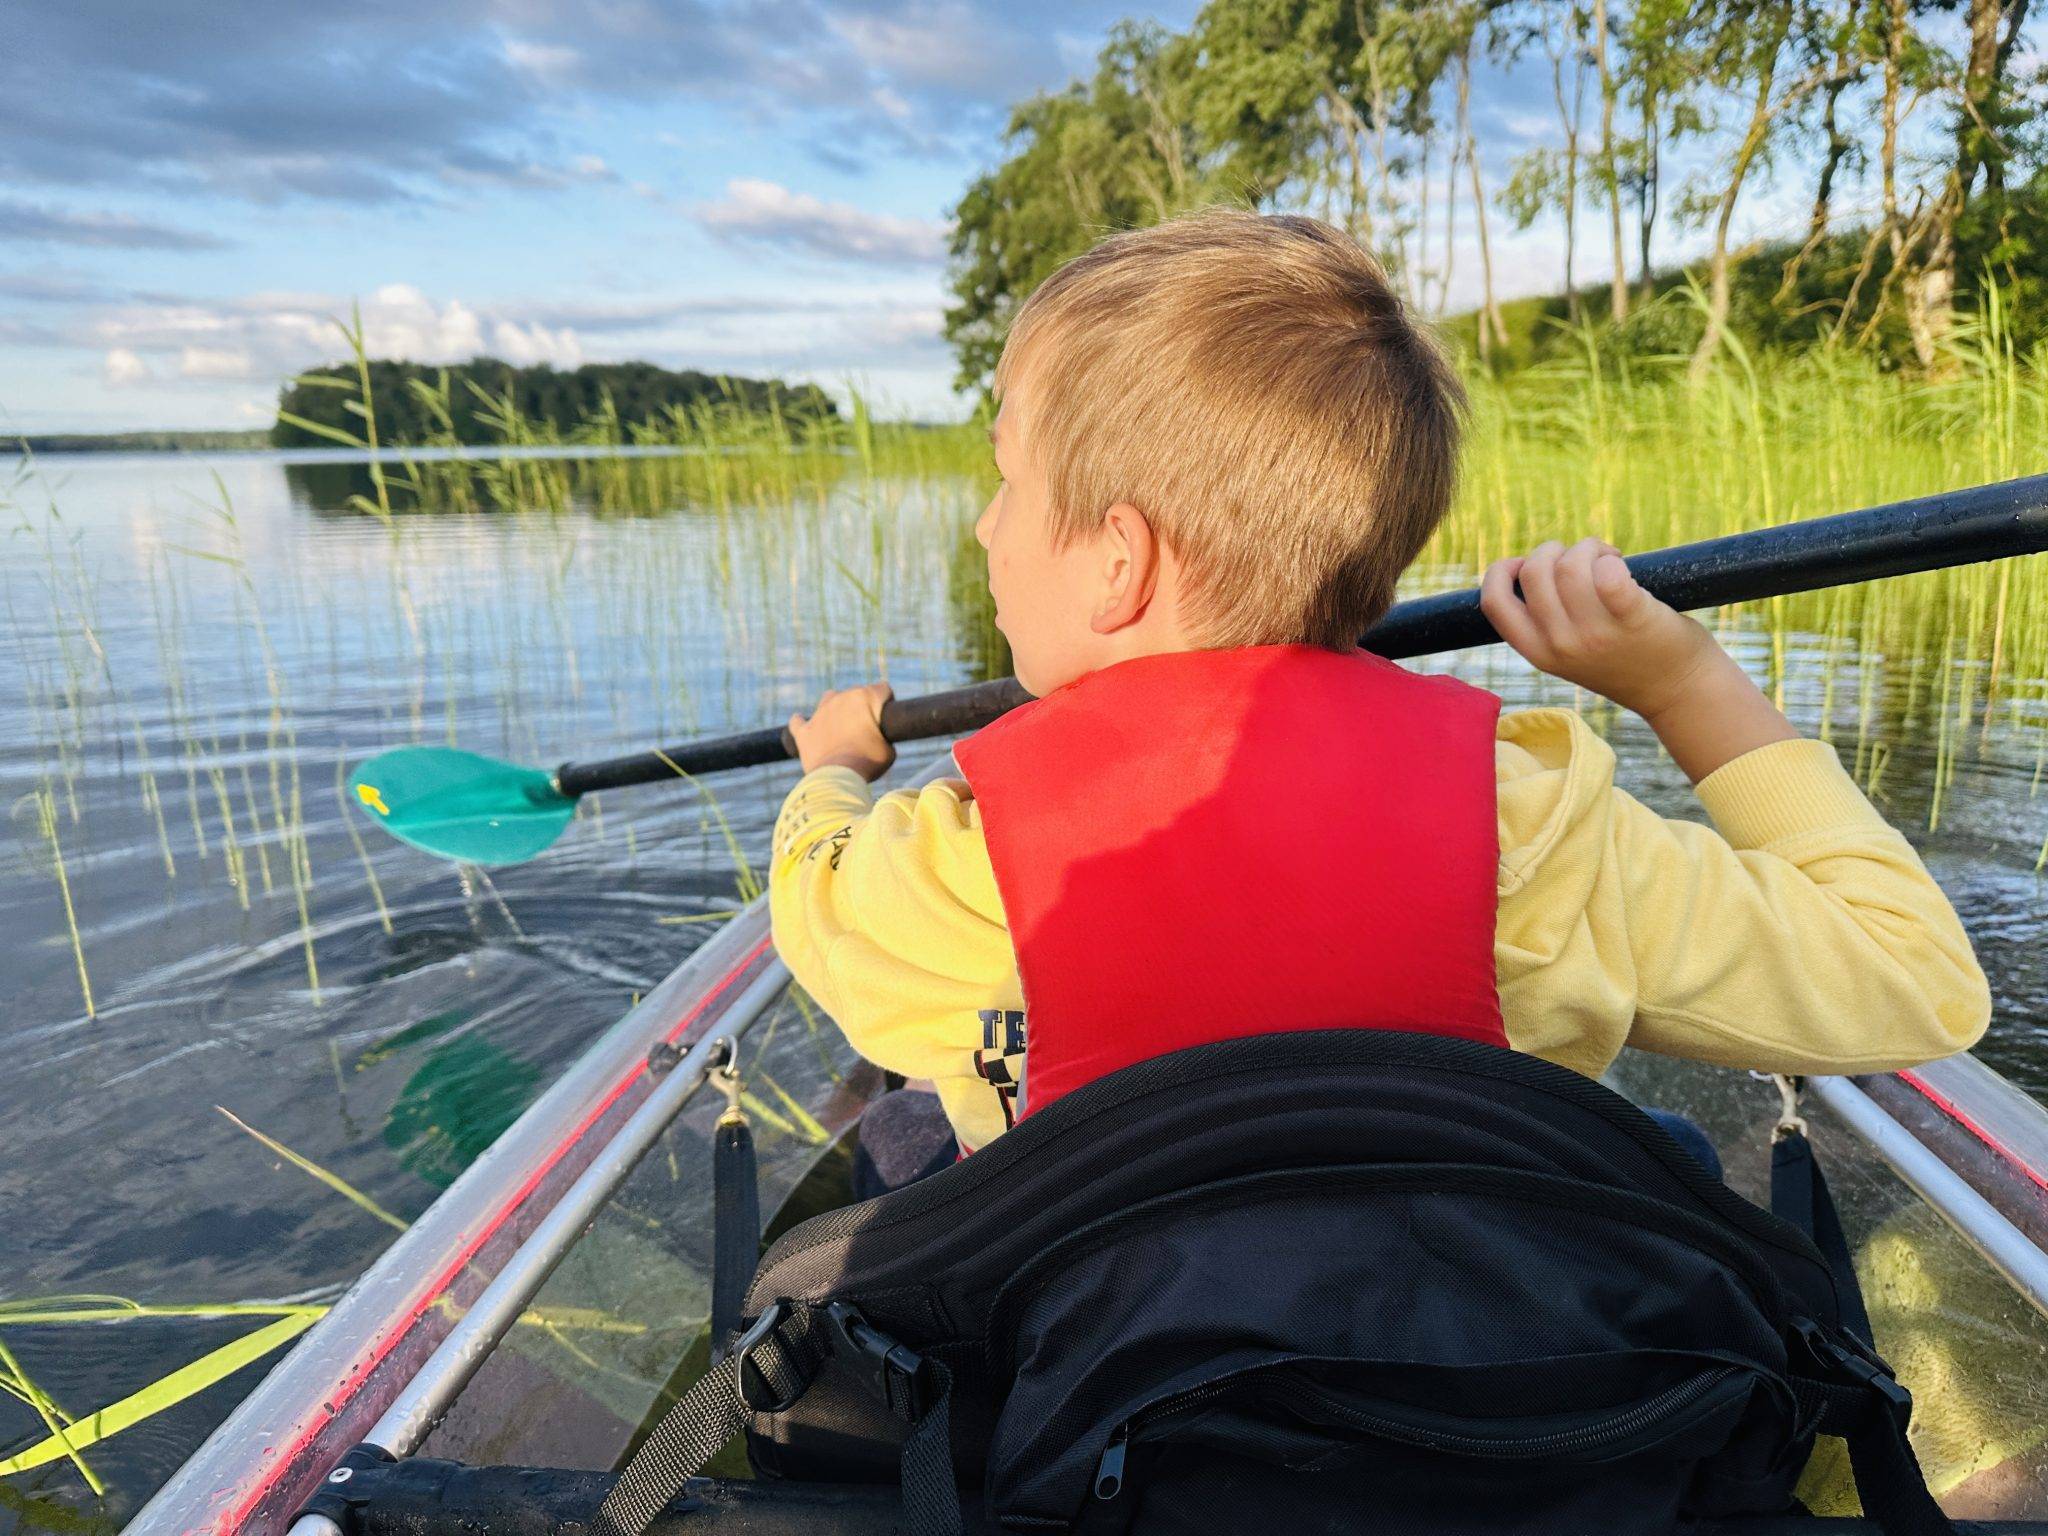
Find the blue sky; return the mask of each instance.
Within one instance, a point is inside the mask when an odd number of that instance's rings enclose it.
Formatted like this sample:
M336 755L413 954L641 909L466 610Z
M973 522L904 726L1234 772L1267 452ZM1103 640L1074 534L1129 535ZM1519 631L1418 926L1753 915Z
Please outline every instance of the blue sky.
M970 177L997 158L1008 104L1087 70L1109 24L1134 12L1184 26L1193 0L1134 7L1119 0L624 0L358 0L339 8L253 0L0 2L0 431L265 425L281 378L337 353L330 317L360 301L375 352L440 362L486 351L525 362L648 358L664 364L862 384L901 409L934 416L958 412L942 340L944 216ZM1515 150L1548 129L1548 79L1487 76L1474 104L1495 185ZM1522 235L1499 229L1498 279L1505 294L1556 287L1558 232L1548 220ZM1801 189L1761 189L1750 218L1796 226ZM1461 254L1453 303L1476 294L1476 260ZM1586 276L1604 271L1596 248L1581 259Z

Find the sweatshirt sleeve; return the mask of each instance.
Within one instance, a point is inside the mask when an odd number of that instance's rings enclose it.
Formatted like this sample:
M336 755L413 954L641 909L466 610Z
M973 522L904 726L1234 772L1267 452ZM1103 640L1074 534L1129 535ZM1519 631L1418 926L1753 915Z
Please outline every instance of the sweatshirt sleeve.
M794 976L838 1024L855 1051L891 1071L936 1081L955 1124L972 1145L1002 1130L1000 1101L974 1073L974 1052L981 1044L981 1010L1022 1008L1013 954L974 802L964 782L952 779L872 800L868 785L848 769L826 768L805 776L791 792L778 818L769 890L775 946Z
M1698 784L1697 795L1715 826L1661 817L1612 785L1612 750L1573 720L1573 740L1534 845L1504 853L1502 919L1502 935L1520 940L1503 955L1503 1000L1516 1044L1568 1061L1577 1035L1601 1035L1600 1014L1626 1019L1626 1044L1734 1068L1811 1073L1889 1070L1949 1054L1973 1044L1989 1023L1989 989L1958 917L1911 847L1856 788L1829 745L1808 739L1771 744L1736 759ZM1504 839L1510 801L1529 784L1503 785Z

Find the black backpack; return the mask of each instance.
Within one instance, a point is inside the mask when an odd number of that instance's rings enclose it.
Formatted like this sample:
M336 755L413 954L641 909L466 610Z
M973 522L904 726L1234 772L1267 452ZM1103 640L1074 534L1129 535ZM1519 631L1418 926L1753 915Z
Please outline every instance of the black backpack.
M1310 1031L1211 1044L1139 1064L1071 1093L960 1164L898 1192L804 1222L762 1259L730 1355L656 1427L606 1500L593 1530L636 1533L737 1429L763 1477L903 1483L906 1527L920 1535L961 1529L960 1484L987 1527L1039 1531L1617 1532L1679 1529L1692 1521L1785 1514L1817 1432L1846 1437L1867 1516L1892 1534L1948 1531L1904 1439L1910 1400L1852 1324L1863 1316L1838 1240L1833 1265L1805 1234L1734 1195L1620 1096L1574 1072L1499 1047L1386 1031Z

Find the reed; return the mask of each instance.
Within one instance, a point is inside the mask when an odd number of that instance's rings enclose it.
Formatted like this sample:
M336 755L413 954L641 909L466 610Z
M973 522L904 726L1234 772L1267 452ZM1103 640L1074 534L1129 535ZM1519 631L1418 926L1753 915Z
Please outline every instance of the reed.
M108 885L88 876L117 834L140 838L139 880L201 889L250 940L299 948L316 998L345 947L315 955L316 915L393 934L412 897L387 893L336 764L335 801L301 786L302 756L434 738L541 763L596 747L776 721L824 686L884 674L907 694L1008 670L970 526L992 484L983 421L934 428L887 420L858 396L838 421L800 422L714 400L646 422L623 421L610 401L570 434L536 428L503 399L485 411L497 442L448 460L386 450L319 506L344 509L336 538L265 539L221 489L143 555L147 585L126 625L36 469L0 493L21 520L7 592L36 791L17 810L17 825L69 940L88 1016L96 1010L83 940ZM2029 472L2048 457L2048 356L2021 354L1996 303L1956 335L1954 367L1934 379L1890 376L1854 355L1756 356L1735 349L1696 383L1674 361L1611 358L1589 332L1563 359L1506 379L1472 373L1469 445L1457 505L1405 584L1409 594L1469 583L1488 562L1548 538L1597 533L1630 550L1686 542ZM2048 817L2037 801L2048 756L2048 562L2037 558L1769 601L1706 617L1798 721L1828 739L1893 818L1951 834L1973 772L1997 770L2022 840L2013 862L2048 869ZM608 802L579 833L588 857L730 870L739 901L762 889L756 856L779 780L767 775ZM1562 685L1528 679L1496 651L1454 665L1612 727L1614 712ZM643 918L681 942L735 904L714 890ZM380 434L362 370L323 385L347 392L356 429L331 438L368 455ZM751 1102L766 1123L809 1140L800 1098L764 1075ZM259 1140L390 1227L403 1222L314 1160ZM521 891L462 877L514 934ZM455 446L445 378L422 391L442 450ZM798 994L791 1014L821 1040L831 1026ZM99 810L116 792L129 797L129 831ZM120 968L120 949L96 939L94 965ZM103 974L110 1012L132 978ZM0 1308L0 1328L43 1318ZM360 359L360 324L341 327Z
M62 904L85 1012L88 1018L96 1017L96 1009L66 863L60 839L58 810L53 792L45 785L34 792L35 806L40 833L46 844Z
M1596 533L1627 550L1687 542L2023 474L2048 460L2048 357L2018 357L1996 305L1959 336L1955 369L1931 380L1886 375L1858 356L1824 352L1759 360L1733 347L1725 364L1695 386L1683 382L1676 360L1614 368L1589 345L1568 359L1504 379L1472 376L1473 424L1459 501L1410 579L1414 590L1464 584L1490 560L1548 539ZM1855 741L1855 767L1867 785L1901 746L1931 754L1923 817L1933 831L1965 759L1994 748L2000 726L2039 733L2048 663L2048 562L2036 557L1728 608L1715 617L1720 632L1756 663L1767 687L1818 733Z
M409 1223L392 1213L345 1179L250 1125L224 1107L216 1105L215 1110L232 1124L283 1160L300 1169L377 1220L401 1232L407 1229Z
M96 580L56 508L24 521L47 619L36 622L13 585L7 599L31 669L28 702L66 855L96 846L79 796L87 759L117 727L139 755L134 781L168 883L219 854L239 908L283 906L298 931L310 988L320 994L314 915L346 867L381 927L393 917L350 812L338 868L306 823L298 779L300 700L325 701L363 676L376 676L412 738L435 735L542 761L576 746L593 689L621 738L772 720L823 684L880 674L906 691L1005 669L969 527L992 480L981 421L936 428L884 420L858 394L837 420L797 422L712 399L647 422L625 422L610 401L568 435L525 421L510 398L485 403L496 443L449 460L374 457L341 503L384 530L344 573L317 569L313 552L270 550L259 574L224 486L191 542L164 541L149 582L156 674L123 692L99 619ZM1457 505L1407 582L1409 592L1467 583L1491 560L1551 538L1595 532L1630 550L1689 541L2019 473L2041 464L2048 441L2048 358L2019 353L1999 302L1957 332L1954 367L1934 379L1890 376L1853 353L1753 356L1732 344L1720 366L1689 384L1678 360L1612 359L1589 330L1557 361L1503 379L1472 372L1470 440ZM1837 743L1866 787L1899 795L1934 829L1963 772L1980 759L2048 754L2048 564L2035 559L1722 610L1714 625L1808 728ZM359 318L338 327L358 367L321 385L343 391L359 429L326 435L370 455L380 442ZM186 808L172 817L130 696L146 690L165 705ZM227 602L247 676L226 680L197 663L191 614ZM707 800L705 824L748 894L760 884L724 811ZM447 379L415 386L445 448L454 443ZM223 736L218 722L252 696L266 706L260 727ZM480 742L460 722L481 701L496 705L498 741ZM1536 681L1523 691L1612 718L1570 690ZM454 538L464 558L421 558ZM583 457L524 458L533 448L574 450ZM1457 663L1499 677L1498 657ZM75 908L66 921L86 980ZM643 833L626 824L629 859Z

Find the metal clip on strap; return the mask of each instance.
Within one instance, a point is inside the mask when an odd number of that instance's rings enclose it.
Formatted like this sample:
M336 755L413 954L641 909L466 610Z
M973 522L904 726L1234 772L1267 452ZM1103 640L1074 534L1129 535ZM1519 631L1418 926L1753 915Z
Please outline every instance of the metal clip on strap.
M1766 1078L1776 1087L1780 1100L1779 1117L1771 1132L1771 1140L1774 1145L1793 1134L1808 1136L1808 1124L1800 1113L1800 1099L1804 1080L1793 1076L1752 1072L1751 1077Z
M717 1124L745 1124L747 1118L741 1102L745 1087L737 1066L737 1042L729 1039L724 1042L723 1059L707 1068L707 1079L726 1098L726 1106Z

